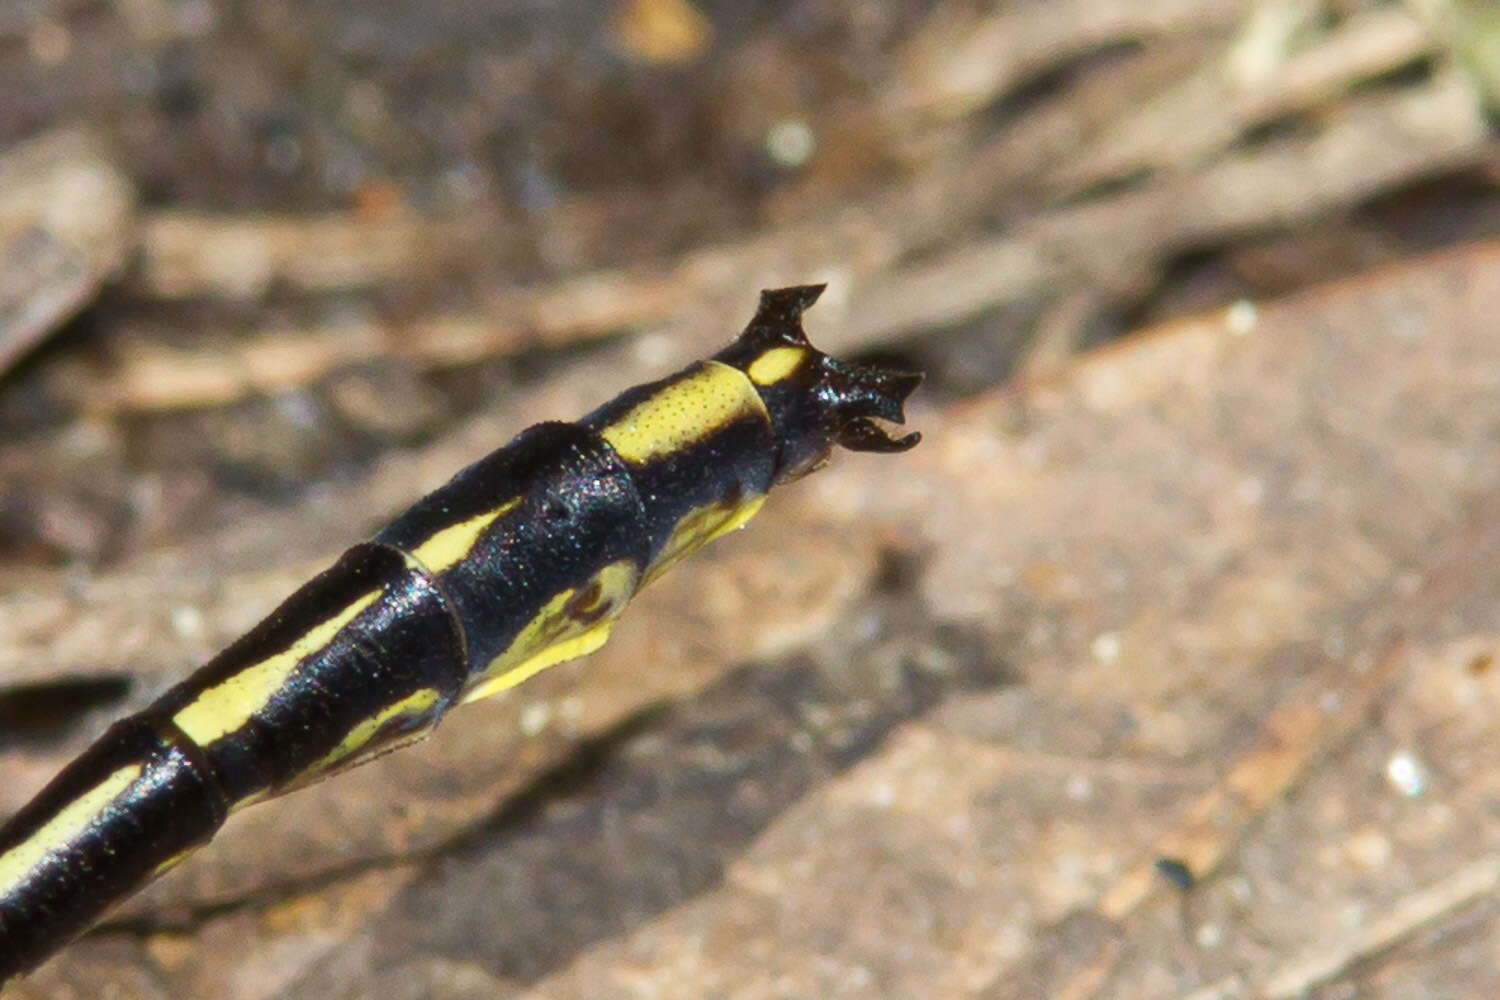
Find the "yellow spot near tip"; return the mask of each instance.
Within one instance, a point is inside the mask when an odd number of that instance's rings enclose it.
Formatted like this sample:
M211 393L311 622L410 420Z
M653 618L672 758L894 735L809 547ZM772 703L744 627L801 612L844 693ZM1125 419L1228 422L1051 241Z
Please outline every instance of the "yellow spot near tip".
M520 502L520 497L509 500L492 510L435 532L410 552L430 572L437 573L442 572L464 559L472 550L481 534L497 519L516 507Z
M188 737L201 746L205 746L244 726L285 683L300 661L326 646L343 627L378 598L383 591L376 589L358 598L337 614L306 632L284 651L245 668L201 693L173 717L173 721Z
M303 774L298 781L309 779L336 765L341 764L365 748L383 725L395 718L420 715L437 703L442 694L435 688L423 688L388 706L352 727L338 745ZM405 734L413 738L418 734Z
M707 437L720 428L744 416L753 415L769 420L759 394L744 373L720 362L706 361L691 369L680 378L664 386L601 430L601 435L625 462L642 465L658 456L675 452Z
M581 588L569 588L554 596L518 634L507 649L492 660L484 672L472 681L462 700L466 703L488 697L519 684L549 667L591 653L604 644L614 623L637 588L639 576L634 560L625 559L605 566ZM598 618L581 621L569 614L580 590L587 592L597 587L597 597L585 611L604 609Z
M806 350L800 347L783 346L770 349L759 356L747 369L748 376L756 385L767 386L785 379L798 368L806 356Z
M0 856L0 895L7 895L52 852L66 848L142 775L143 765L136 763L119 768L61 810L29 838Z

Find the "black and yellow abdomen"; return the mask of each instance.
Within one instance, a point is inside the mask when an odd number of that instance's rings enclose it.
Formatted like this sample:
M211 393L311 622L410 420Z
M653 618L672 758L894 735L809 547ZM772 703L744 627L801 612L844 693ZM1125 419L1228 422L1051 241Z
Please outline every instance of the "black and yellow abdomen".
M745 332L723 352L660 381L629 390L575 423L540 423L465 470L293 594L265 621L139 714L117 723L0 830L0 980L32 967L92 924L107 908L211 838L231 812L422 737L453 705L513 687L547 667L597 649L637 589L716 536L746 523L771 488L818 468L837 444L854 450L898 451L916 444L916 434L893 440L871 418L898 421L919 376L839 362L813 349L801 331L800 315L822 291L820 285L763 292L760 308Z

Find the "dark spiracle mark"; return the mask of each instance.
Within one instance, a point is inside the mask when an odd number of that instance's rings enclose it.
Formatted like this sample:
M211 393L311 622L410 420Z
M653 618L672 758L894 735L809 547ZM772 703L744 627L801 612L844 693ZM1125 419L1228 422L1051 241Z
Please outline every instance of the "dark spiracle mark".
M602 584L596 579L589 587L570 598L564 605L563 614L566 618L582 625L591 625L603 619L612 609L613 605L611 601L601 601L603 594Z

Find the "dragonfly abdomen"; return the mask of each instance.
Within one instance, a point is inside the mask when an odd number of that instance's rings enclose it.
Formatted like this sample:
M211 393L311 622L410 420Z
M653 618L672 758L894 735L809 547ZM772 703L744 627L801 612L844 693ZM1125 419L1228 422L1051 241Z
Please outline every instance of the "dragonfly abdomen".
M115 725L0 830L0 980L33 966L93 923L107 908L211 838L230 813L422 737L452 705L513 687L545 668L597 649L636 590L680 559L752 517L773 485L797 478L821 465L836 444L855 450L898 451L916 444L917 436L892 439L871 418L897 420L919 376L839 362L813 349L801 331L800 315L822 289L819 285L765 292L752 323L730 347L665 379L628 390L575 423L540 423L463 471L302 587L256 627L139 714Z

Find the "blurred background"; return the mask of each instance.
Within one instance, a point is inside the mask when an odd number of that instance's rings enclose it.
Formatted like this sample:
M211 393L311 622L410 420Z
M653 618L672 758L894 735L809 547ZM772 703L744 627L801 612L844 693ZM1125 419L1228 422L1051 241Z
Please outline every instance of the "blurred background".
M245 825L32 981L38 995L108 984L122 995L494 995L497 989L551 996L1490 996L1497 984L1493 815L1487 603L1455 611L1486 575L1497 370L1500 12L1485 0L1112 0L726 3L697 0L232 3L213 0L11 0L0 12L0 764L8 813L115 714L141 705L368 530L531 421L574 417L623 388L718 348L747 320L760 287L828 281L808 327L822 349L925 370L912 421L928 438L911 459L845 459L708 560L707 577L664 592L603 667L563 667L535 699L475 708L427 746L243 817ZM1451 685L1417 698L1405 723L1369 735L1416 647ZM1439 796L1424 745L1463 705L1468 727ZM1341 810L1309 797L1304 829L1277 809L1310 772L1358 800ZM1457 953L1434 951L1451 915L1467 937Z
M1163 318L1287 291L1493 231L1498 215L1487 112L1500 85L1496 13L1478 2L870 3L698 4L668 0L583 4L130 2L12 3L0 21L5 240L0 360L33 360L0 397L0 440L55 433L85 407L111 438L83 463L35 449L0 456L0 476L29 483L0 509L0 545L57 559L96 558L143 532L178 530L204 475L257 495L298 491L397 442L421 441L470 411L534 357L690 317L720 324L759 286L830 280L842 343L878 344L922 364L936 394L967 394ZM150 462L167 497L155 511L120 512L132 460ZM36 345L78 315L55 352L34 354Z

